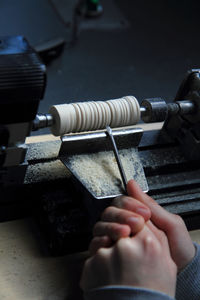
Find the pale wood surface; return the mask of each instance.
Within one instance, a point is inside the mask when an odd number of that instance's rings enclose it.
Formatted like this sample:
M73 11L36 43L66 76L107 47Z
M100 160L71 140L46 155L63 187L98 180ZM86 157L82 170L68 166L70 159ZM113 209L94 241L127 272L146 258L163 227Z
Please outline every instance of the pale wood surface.
M199 243L200 245L200 230L193 230L195 231L190 231L190 235L193 241Z
M31 136L26 138L26 144L35 143L42 142L51 141L55 141L60 140L60 137L56 137L51 134L45 134L47 135L43 135Z
M0 299L7 300L65 300L80 299L79 289L78 285L82 265L88 253L83 253L61 257L48 257L42 254L39 244L40 244L37 238L32 231L29 220L18 220L0 224Z

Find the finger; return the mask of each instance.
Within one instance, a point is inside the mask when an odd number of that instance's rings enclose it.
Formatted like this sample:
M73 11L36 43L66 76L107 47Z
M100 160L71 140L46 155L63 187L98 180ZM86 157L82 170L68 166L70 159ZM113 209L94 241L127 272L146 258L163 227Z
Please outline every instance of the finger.
M93 235L96 236L103 236L107 235L108 236L114 241L118 240L118 239L123 237L127 237L131 234L131 230L129 226L128 225L115 223L105 222L100 221L96 223L93 230Z
M166 231L170 230L173 225L174 227L174 215L168 212L159 205L158 205L156 201L142 191L140 187L134 180L130 180L127 185L127 191L130 196L135 198L137 199L150 208L151 212L151 220L152 220L154 224L162 230Z
M116 207L110 206L105 209L102 215L101 220L105 222L109 222L123 224L129 225L131 229L131 233L134 234L138 233L144 226L144 224L145 222L143 217L142 216L130 211L124 209L120 209Z
M111 252L112 254L112 249L110 248L100 248L95 255L86 260L85 264L84 265L83 271L80 283L80 287L85 291L86 291L92 288L96 288L96 287L105 285L105 279L107 271L106 268L107 265L110 260ZM98 276L94 276L95 273L96 275L98 271L100 271L100 275L98 272ZM104 270L105 270L105 272L103 271L103 277L102 275L102 270Z
M129 195L136 198L150 208L151 212L151 219L155 226L162 230L166 233L168 240L172 257L176 263L179 269L183 266L182 261L184 261L185 257L191 257L191 260L195 253L195 249L189 234L182 218L167 211L159 205L153 199L143 192L139 186L134 180L130 180L127 185L127 190ZM187 245L187 249L185 248L183 252L184 244Z
M111 246L112 246L113 242L109 236L97 236L93 238L89 246L89 252L91 256L95 254L98 250L98 249L103 248L107 248Z
M149 220L151 216L151 212L148 206L145 205L139 201L131 197L125 196L120 196L116 198L115 198L112 203L113 206L124 209L130 211L134 212L139 215L140 215L145 219L143 220L148 221Z

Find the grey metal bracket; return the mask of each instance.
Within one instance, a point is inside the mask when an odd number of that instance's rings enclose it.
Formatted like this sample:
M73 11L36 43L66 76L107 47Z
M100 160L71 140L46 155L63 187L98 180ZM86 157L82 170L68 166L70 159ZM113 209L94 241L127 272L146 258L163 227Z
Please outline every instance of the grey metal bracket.
M70 135L62 137L62 142L59 154L60 159L72 174L78 185L80 185L94 198L100 200L113 198L122 194L123 192L123 188L121 182L116 180L116 184L112 186L108 187L103 178L104 173L98 174L98 184L102 182L102 186L100 186L100 192L96 192L84 177L84 171L87 178L87 170L81 170L81 177L79 171L81 167L81 161L85 161L87 155L87 160L92 162L93 158L103 157L103 166L105 172L113 172L109 168L109 161L105 160L110 158L115 159L112 150L112 146L109 139L104 131L97 132L82 134ZM148 192L148 187L142 164L139 157L137 147L139 145L143 132L142 128L128 128L130 129L113 130L113 134L120 154L121 154L123 164L123 157L129 155L124 159L128 159L129 167L132 171L132 176L140 185L145 192ZM90 169L91 175L95 177L95 169ZM76 160L76 163L74 167L74 160ZM126 169L124 165L125 173Z

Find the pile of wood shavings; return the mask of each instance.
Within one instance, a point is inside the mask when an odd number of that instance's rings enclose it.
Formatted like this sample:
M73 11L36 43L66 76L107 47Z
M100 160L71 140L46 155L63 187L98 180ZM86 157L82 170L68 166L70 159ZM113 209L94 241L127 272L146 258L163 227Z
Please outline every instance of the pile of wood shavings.
M90 191L98 197L103 196L122 194L122 185L121 178L116 160L112 151L97 152L99 153L89 154L73 155L70 159L70 166L72 171L79 179ZM133 179L135 174L134 169L134 164L135 156L131 149L124 149L119 151L122 164L126 174L128 180Z

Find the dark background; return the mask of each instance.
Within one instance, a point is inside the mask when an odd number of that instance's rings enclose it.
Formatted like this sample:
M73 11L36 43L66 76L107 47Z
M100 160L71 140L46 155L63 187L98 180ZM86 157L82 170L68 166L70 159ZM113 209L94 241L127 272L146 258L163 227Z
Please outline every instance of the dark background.
M74 22L74 11L77 0L0 0L0 35L24 34L34 48L38 49L46 42L59 38L65 39L65 47L60 56L52 60L47 66L48 80L44 100L40 102L39 112L47 113L50 105L74 101L95 100L105 100L111 98L116 98L127 95L135 95L140 102L144 97L154 97L159 96L164 98L168 101L172 101L175 95L180 83L188 69L200 67L199 10L200 12L200 1L146 0L101 0L105 13L100 17L93 20L78 16ZM77 29L75 40L73 34L75 24ZM44 133L50 132L46 129L39 132Z

